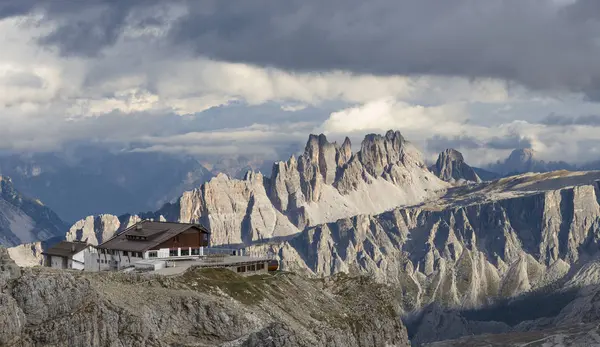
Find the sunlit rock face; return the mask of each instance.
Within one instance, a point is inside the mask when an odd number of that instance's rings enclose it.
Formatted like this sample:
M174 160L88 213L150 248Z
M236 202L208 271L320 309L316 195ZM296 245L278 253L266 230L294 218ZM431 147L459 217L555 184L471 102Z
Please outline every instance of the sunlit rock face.
M155 213L142 216L146 218L164 218L168 220L186 222L200 222L211 230L211 243L216 244L250 244L257 241L296 234L308 227L363 213L379 213L403 205L415 204L441 195L449 185L428 171L418 151L397 132L390 131L384 136L371 134L366 136L358 153L352 154L350 139L346 139L341 145L329 142L325 135L310 135L304 153L297 158L293 156L287 161L274 163L270 178L260 173L250 172L241 180L231 178L222 173L197 189L185 192L175 203L166 205ZM122 217L103 215L88 217L76 223L69 232L67 239L85 239L94 243L111 236L116 232L124 229Z
M503 297L513 297L550 284L561 278L580 260L598 254L600 239L599 172L579 173L557 172L541 175L524 175L507 178L496 182L452 189L444 198L415 207L399 208L378 215L360 215L311 227L292 239L273 244L255 246L256 250L269 251L278 255L284 269L306 273L316 276L328 276L340 272L371 274L377 281L399 284L410 298L411 308L419 307L436 302L448 307L478 307Z

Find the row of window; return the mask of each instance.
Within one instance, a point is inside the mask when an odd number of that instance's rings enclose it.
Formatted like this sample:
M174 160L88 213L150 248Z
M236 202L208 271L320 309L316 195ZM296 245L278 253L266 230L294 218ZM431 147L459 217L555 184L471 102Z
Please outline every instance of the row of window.
M142 252L133 252L123 251L123 256L129 256L141 258L143 257ZM102 254L117 255L119 251L115 250L112 250L100 249L100 253Z
M129 253L131 253L131 256L134 257L142 258L143 257L142 252L133 252L123 251L123 256L129 256Z
M237 272L240 273L258 271L263 270L265 267L264 263L260 263L258 264L254 264L245 266L241 266L237 267Z
M191 249L191 253L189 248L185 248L180 250L180 254L178 254L178 250L177 249L173 249L169 250L169 256L171 257L184 256L196 255L200 255L200 249ZM148 253L148 257L150 258L154 258L158 257L158 252L156 251L149 251Z

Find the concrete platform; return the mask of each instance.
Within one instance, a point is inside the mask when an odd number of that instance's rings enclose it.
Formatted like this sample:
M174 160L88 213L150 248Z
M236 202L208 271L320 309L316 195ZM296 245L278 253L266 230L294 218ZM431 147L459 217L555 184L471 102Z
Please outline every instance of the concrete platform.
M245 256L226 256L224 257L205 257L194 260L187 260L169 261L167 262L168 266L164 268L153 271L152 273L169 276L172 275L178 275L183 273L191 267L220 268L237 268L238 266L242 266L268 262L270 258L264 258ZM249 274L258 273L258 271L254 272L249 272Z

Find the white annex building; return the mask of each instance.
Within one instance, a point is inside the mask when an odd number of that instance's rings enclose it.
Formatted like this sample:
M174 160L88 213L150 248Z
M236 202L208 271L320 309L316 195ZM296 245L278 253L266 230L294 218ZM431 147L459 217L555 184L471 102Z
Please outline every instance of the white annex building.
M62 241L42 253L44 257L44 265L49 267L61 269L92 270L94 264L93 259L97 259L97 251L95 247L84 242L74 241L75 242Z

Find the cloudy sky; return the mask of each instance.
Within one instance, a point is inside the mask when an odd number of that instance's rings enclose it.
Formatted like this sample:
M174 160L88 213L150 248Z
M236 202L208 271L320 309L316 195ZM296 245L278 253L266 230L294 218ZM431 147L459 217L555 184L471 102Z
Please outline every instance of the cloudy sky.
M515 148L533 147L543 159L583 162L600 158L600 0L587 0L228 0L159 1L155 0L92 0L82 1L0 0L0 150L25 152L58 151L73 143L90 142L137 150L209 155L254 154L275 157L285 150L302 144L311 132L323 132L336 141L350 135L356 145L365 133L397 129L431 157L448 146L464 151L468 161L479 164L498 160Z

